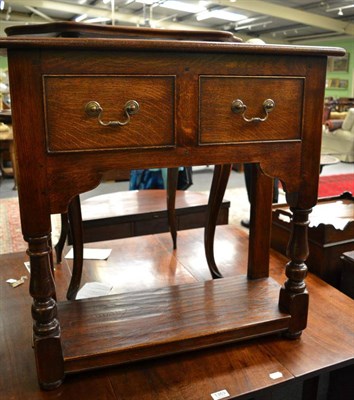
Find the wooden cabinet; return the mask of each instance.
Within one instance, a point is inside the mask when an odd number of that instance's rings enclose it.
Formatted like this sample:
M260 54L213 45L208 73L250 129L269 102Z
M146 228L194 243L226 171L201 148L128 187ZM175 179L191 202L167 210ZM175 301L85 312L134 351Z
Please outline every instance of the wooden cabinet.
M58 38L15 36L0 40L0 46L8 49L12 110L19 165L19 195L23 235L28 242L31 265L30 293L33 298L33 341L39 382L42 388L51 389L60 385L66 373L200 348L271 333L282 332L292 338L299 337L307 322L308 296L304 280L307 269L305 263L308 253L306 230L309 212L316 203L320 154L321 116L327 57L343 55L342 49L293 46L258 45L217 41L210 38L204 42L190 32L189 40L154 40L118 38ZM257 170L253 187L248 271L247 275L160 290L156 293L131 294L57 304L51 262L50 213L64 213L72 197L97 186L106 170L217 164L209 204L209 215L216 215L232 163L255 163ZM287 192L287 199L294 216L285 284L281 288L268 276L271 217L272 181L271 177L280 177ZM129 118L123 107L130 100L139 102L139 111L131 114L127 124L100 124ZM93 117L86 113L86 103L96 101L104 111ZM235 111L232 103L238 99L248 108ZM269 98L275 105L271 111L264 103ZM214 228L207 220L207 229Z

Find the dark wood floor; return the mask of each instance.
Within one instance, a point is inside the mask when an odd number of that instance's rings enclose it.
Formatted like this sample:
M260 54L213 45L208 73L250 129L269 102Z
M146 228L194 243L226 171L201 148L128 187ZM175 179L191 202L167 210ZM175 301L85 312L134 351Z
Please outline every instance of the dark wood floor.
M31 344L31 300L28 294L28 281L14 289L4 281L28 274L22 262L28 258L22 254L0 255L0 310L0 398L18 400L56 399L97 400L111 399L148 400L193 400L212 399L211 394L226 389L231 398L263 400L267 399L316 400L320 399L349 400L354 389L348 375L353 372L354 354L354 317L352 300L310 273L307 280L310 297L310 309L308 326L300 340L289 341L279 336L272 336L181 355L73 375L68 375L62 387L52 392L41 392L36 381L35 365ZM178 249L173 252L170 234L163 234L116 240L112 242L92 243L88 247L111 247L113 251L108 261L85 261L83 282L98 281L113 284L115 293L133 290L183 284L210 279L203 251L203 229L178 232ZM215 243L217 262L225 277L246 272L248 235L243 231L227 226L219 226ZM56 277L58 300L63 300L70 276L70 262L65 262L56 268ZM283 284L286 258L275 252L271 252L271 277ZM278 378L272 380L271 373L280 373Z

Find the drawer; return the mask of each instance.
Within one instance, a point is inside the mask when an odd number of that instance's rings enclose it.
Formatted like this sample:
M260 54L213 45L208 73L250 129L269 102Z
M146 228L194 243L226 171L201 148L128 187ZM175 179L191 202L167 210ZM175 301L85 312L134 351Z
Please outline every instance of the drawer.
M175 76L110 76L95 75L73 76L69 75L57 76L45 75L43 79L47 148L49 152L95 151L100 150L142 148L170 147L175 145L174 118ZM103 126L99 123L98 116L104 124L110 121L119 121L124 123L128 118L125 109L126 102L135 100L139 106L138 112L129 116L130 120L126 125ZM97 102L102 110L101 116L86 114L86 104L92 101Z
M302 116L304 89L304 78L299 77L270 77L234 76L230 77L214 76L200 76L199 129L199 144L235 143L242 142L292 140L301 139ZM263 102L268 99L272 99L275 104L274 109L268 114L268 118L264 121L255 120L250 122L245 121L243 117L248 119L265 117L266 113L263 107ZM247 108L243 114L233 112L231 106L234 101L240 99Z

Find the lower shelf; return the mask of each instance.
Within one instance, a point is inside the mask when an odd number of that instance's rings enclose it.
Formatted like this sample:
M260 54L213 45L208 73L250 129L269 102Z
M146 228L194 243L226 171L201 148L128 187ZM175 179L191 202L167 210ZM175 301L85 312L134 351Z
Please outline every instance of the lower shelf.
M287 330L291 316L278 311L279 286L273 279L248 280L246 276L234 277L182 285L75 301L58 303L58 312L62 330L62 343L66 373L130 362L208 347Z

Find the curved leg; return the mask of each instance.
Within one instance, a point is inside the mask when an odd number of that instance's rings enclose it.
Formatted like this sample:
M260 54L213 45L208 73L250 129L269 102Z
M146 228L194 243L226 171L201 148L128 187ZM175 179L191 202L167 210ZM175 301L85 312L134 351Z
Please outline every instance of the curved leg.
M63 213L62 215L61 213L61 230L59 239L56 245L55 246L56 259L58 264L62 262L62 254L65 243L68 233L69 228L68 215L67 213Z
M287 254L290 259L286 266L286 275L288 279L280 290L279 305L279 309L290 314L291 316L290 324L287 332L285 332L285 336L292 339L298 338L307 325L308 303L308 294L304 280L307 274L307 267L304 262L308 256L309 252L308 245L307 228L309 223L308 216L312 209L299 209L290 207L293 214L293 221L292 232L287 250Z
M176 249L177 245L177 228L176 224L175 203L177 186L178 174L178 168L168 168L167 179L167 203L168 221L170 232L172 237L173 245L173 249Z
M215 165L212 183L208 202L206 226L205 228L204 237L205 253L209 269L213 278L222 278L222 275L216 265L214 255L214 240L217 218L227 185L232 166L232 164L225 164L223 165Z
M72 275L69 287L67 293L67 300L74 300L79 289L81 280L83 263L83 233L82 224L81 207L80 200L79 196L75 196L70 203L68 211L70 226L71 231L73 240L73 253L74 251L73 264Z

